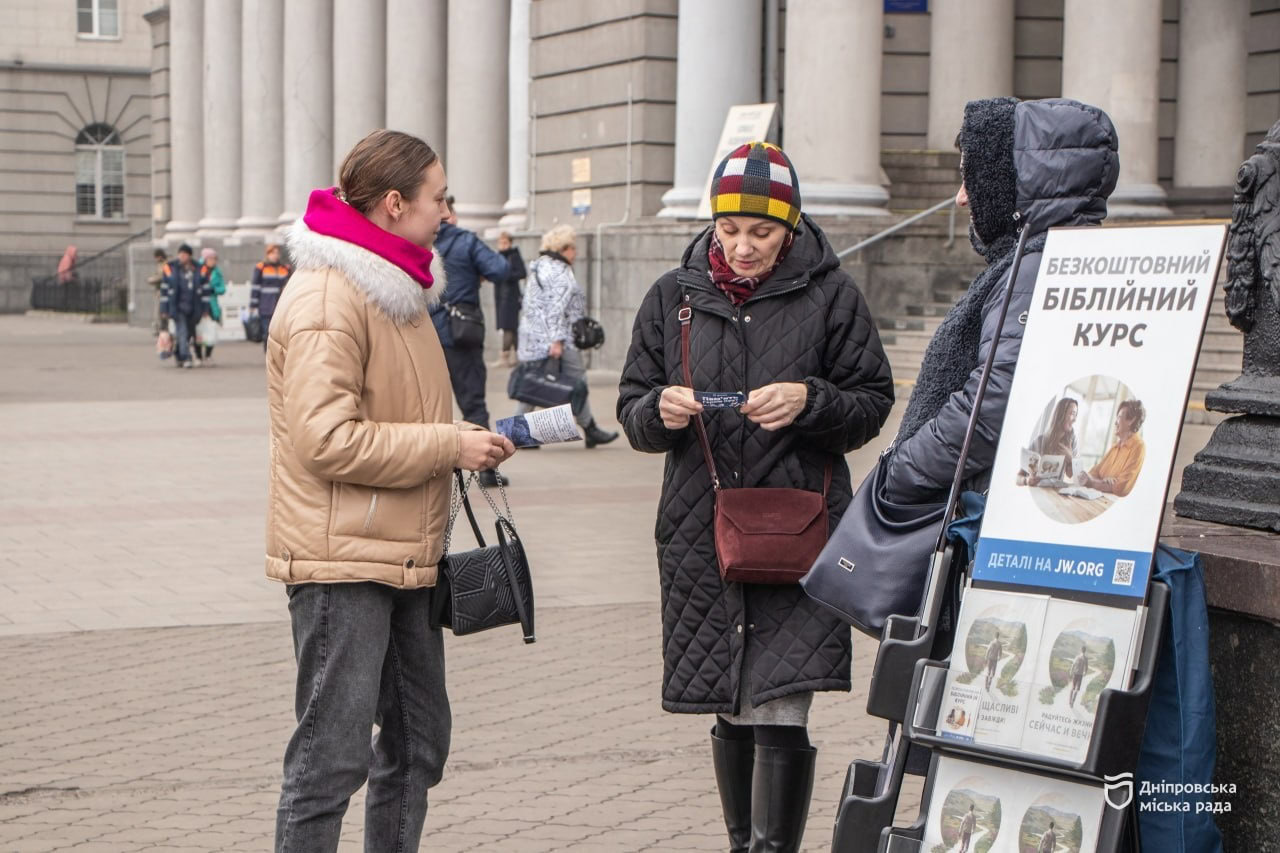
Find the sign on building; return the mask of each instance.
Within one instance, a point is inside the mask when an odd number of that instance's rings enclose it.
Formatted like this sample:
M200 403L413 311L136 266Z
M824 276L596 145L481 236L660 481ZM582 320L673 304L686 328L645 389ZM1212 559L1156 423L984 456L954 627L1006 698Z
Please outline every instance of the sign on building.
M757 140L767 140L773 129L776 113L776 103L764 103L751 105L736 105L729 108L718 145L710 166L696 217L703 219L711 219L710 190L716 167L731 152L740 145Z

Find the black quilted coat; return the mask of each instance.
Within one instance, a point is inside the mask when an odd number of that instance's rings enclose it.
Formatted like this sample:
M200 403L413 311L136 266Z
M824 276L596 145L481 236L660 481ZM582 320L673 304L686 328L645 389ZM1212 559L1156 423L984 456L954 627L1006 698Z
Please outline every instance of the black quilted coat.
M672 712L737 713L740 681L745 677L753 705L798 692L850 689L851 640L849 628L813 605L798 586L763 586L721 582L718 572L713 539L713 485L694 429L667 430L658 413L658 398L667 385L684 385L678 312L685 303L692 308L692 355L694 388L711 391L751 390L778 381L804 381L809 388L806 408L792 425L772 433L758 427L734 409L708 410L704 416L723 487L789 487L821 491L826 461L834 463L828 502L832 529L851 499L850 475L843 456L879 433L893 403L892 376L866 302L818 227L804 216L786 260L740 309L711 283L707 255L711 230L704 231L685 252L681 267L666 274L649 290L638 312L620 387L618 416L634 449L667 454L656 532L663 615L663 708Z

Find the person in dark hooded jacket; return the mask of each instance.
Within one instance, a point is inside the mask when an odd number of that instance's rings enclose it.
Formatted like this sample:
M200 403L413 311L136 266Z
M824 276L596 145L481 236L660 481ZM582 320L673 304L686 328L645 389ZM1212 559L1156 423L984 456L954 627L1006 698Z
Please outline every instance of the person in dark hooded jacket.
M1009 97L968 102L957 143L961 153L962 184L955 202L970 211L970 242L989 264L950 310L926 348L921 368L891 451L886 480L886 498L904 505L945 501L952 483L982 370L992 346L997 350L964 470L964 487L980 491L988 484L1046 236L1050 227L1097 225L1106 217L1107 199L1115 187L1119 168L1116 131L1102 109L1065 98L1021 102ZM1004 286L1013 263L1019 228L1027 229L1028 238L1004 325L997 329Z
M800 211L799 182L789 160L778 147L758 142L740 146L720 163L711 188L714 223L687 248L680 267L659 278L639 308L620 386L617 415L634 449L667 455L656 532L663 619L663 708L671 712L717 714L712 736L713 759L732 851L793 851L799 849L812 788L815 754L807 735L808 710L815 690L850 690L851 629L808 598L798 585L767 586L723 581L719 575L713 532L714 484L690 418L703 418L722 487L780 487L822 491L828 465L833 476L826 500L832 527L851 500L850 476L843 456L877 435L893 403L892 376L867 304L820 229ZM699 391L747 391L744 407L703 411L684 380L680 314L690 308L692 385Z

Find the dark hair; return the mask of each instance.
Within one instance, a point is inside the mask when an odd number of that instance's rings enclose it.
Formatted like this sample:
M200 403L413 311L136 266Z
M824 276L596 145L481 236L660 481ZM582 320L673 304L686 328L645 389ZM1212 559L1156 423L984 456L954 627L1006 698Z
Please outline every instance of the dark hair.
M412 135L397 131L382 129L371 133L355 145L346 156L339 171L339 187L346 202L363 214L369 214L390 191L397 190L405 200L414 200L423 182L425 170L439 160L438 155L426 142Z
M1066 427L1068 408L1075 405L1078 411L1078 402L1072 397L1063 397L1056 405L1053 412L1049 432L1050 438L1065 437L1075 431Z
M165 251L160 248L156 248L153 253L153 258L159 260L167 260L167 255Z
M1129 399L1120 403L1118 409L1121 412L1128 411L1129 419L1133 422L1132 428L1135 433L1140 429L1145 420L1146 414L1145 409L1140 400L1134 399Z
M184 243L179 246L177 250L179 254L184 253L190 255L194 254L192 247L188 244Z

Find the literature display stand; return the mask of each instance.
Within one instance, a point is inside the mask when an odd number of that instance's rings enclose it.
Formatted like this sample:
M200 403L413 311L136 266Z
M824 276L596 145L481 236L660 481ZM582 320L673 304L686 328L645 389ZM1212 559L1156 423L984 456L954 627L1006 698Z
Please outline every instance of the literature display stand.
M882 759L853 761L846 776L833 834L832 853L1061 850L1095 853L1140 850L1134 782L1168 610L1170 588L1152 579L1153 554L1192 376L1225 240L1224 225L1051 229L1043 254L1000 436L973 562L946 553L928 580L920 614L887 619L869 685L867 712L891 723ZM893 826L904 774L926 775L919 817L908 827ZM943 634L938 629L943 600L964 590Z

